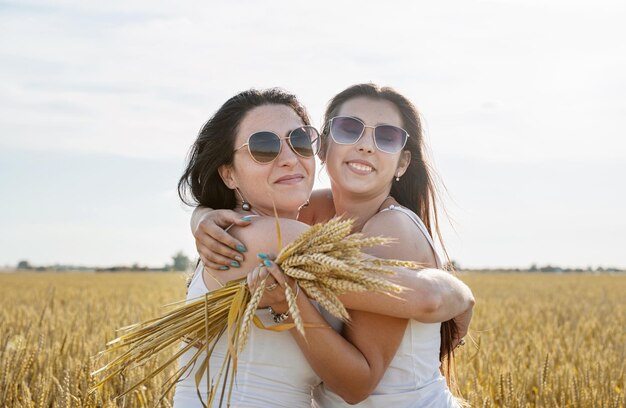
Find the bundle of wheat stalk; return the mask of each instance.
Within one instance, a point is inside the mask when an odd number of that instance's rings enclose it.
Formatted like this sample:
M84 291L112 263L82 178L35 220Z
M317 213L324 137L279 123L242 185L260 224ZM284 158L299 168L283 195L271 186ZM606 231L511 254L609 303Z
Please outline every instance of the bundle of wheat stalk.
M254 293L250 296L245 279L234 281L197 299L182 304L159 318L137 324L120 329L124 334L107 344L108 348L100 354L124 350L120 355L93 374L106 373L105 377L99 381L93 391L115 377L134 367L141 365L163 350L184 340L188 343L182 347L168 360L120 395L126 395L159 374L186 352L193 349L194 353L188 364L178 369L172 377L165 382L162 399L191 366L197 366L195 377L197 386L207 372L208 361L217 342L226 334L228 352L218 376L207 381L207 405L212 406L216 397L220 394L220 404L229 400L236 373L237 353L243 349L249 334L252 322L259 328L280 331L295 327L303 336L307 325L303 322L298 309L294 292L289 286L285 286L285 295L294 324L287 324L265 327L255 313L265 288L265 281L261 281ZM275 261L287 276L293 278L310 299L315 300L330 313L341 320L346 320L350 317L337 295L347 292L375 291L390 294L398 293L403 289L385 278L394 271L390 267L418 267L414 263L402 261L377 259L365 256L360 250L364 247L386 244L391 240L383 237L365 237L360 234L350 234L353 220L336 218L328 222L312 226L294 241L280 251ZM200 357L204 357L199 365L195 365ZM280 247L280 231L278 227L278 238ZM225 390L230 377L230 387Z

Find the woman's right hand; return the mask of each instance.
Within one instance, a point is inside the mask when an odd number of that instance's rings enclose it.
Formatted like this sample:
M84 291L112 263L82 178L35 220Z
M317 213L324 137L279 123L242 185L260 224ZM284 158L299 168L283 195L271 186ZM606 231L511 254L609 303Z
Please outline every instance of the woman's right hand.
M225 270L231 267L238 267L243 260L246 247L239 241L224 230L232 225L242 226L246 226L250 224L251 218L241 216L241 214L231 210L214 210L209 208L199 207L194 210L191 220L191 229L195 239L197 251L204 265L217 270Z
M265 287L264 292L257 307L261 308L271 306L273 310L283 314L288 308L288 306L285 295L285 286L289 284L286 277L278 265L271 260L273 257L263 254L257 254L261 264L253 269L247 276L247 282L248 288L251 294L255 292L260 283L265 279Z

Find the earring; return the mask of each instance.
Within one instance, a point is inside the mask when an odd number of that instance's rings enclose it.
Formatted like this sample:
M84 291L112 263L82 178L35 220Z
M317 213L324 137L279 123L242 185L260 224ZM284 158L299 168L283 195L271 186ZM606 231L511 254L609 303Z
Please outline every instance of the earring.
M395 179L396 181L400 181L400 175L399 171L396 175Z
M241 193L238 188L235 187L235 190L240 197L242 201L242 209L245 211L251 211L252 208L250 203L246 201Z

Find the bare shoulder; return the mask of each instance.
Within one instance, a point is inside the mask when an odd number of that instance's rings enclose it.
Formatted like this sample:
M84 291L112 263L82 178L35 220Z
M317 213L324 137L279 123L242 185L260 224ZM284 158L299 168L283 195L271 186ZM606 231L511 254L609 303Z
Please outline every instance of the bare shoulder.
M253 217L250 225L245 227L233 227L229 232L238 239L244 241L249 248L257 247L271 249L275 250L278 249L278 233L277 220L272 217L261 216L257 217ZM279 218L278 222L283 245L292 241L309 227L308 225L296 220L291 219Z
M335 212L331 189L320 189L318 190L314 190L311 195L309 201L309 206L301 210L299 216L299 220L310 225L328 220L334 216Z
M394 239L394 242L388 245L375 247L366 252L381 258L408 260L425 264L426 265L436 267L436 262L433 250L427 238L411 219L408 215L400 211L393 211L382 211L376 214L366 222L362 230L363 233L368 236L386 236Z

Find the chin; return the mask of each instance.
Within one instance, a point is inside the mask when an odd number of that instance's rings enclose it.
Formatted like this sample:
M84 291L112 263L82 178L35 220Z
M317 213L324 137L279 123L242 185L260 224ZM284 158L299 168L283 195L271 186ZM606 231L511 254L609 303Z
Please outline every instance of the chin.
M293 208L299 209L302 205L306 203L309 198L309 195L303 195L301 196L297 195L299 196L294 196L290 197L288 201L289 205L295 207Z
M371 192L376 187L370 183L351 179L353 180L343 180L343 182L339 184L340 189L344 191L349 192L356 194L365 194Z
M310 191L305 193L299 192L293 192L286 194L285 193L272 195L277 207L279 204L283 211L296 211L308 200L310 195Z

